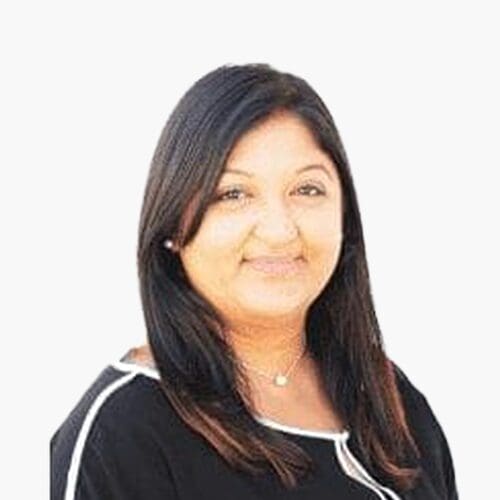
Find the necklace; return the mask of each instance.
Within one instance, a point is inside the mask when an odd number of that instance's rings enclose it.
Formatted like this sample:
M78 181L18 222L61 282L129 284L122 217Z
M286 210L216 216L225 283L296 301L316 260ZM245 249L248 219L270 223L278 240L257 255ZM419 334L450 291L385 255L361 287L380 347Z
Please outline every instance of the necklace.
M243 361L238 361L249 369L273 381L276 386L283 387L288 384L290 375L295 367L306 351L307 346L305 343L302 350L300 353L292 363L290 367L283 373L279 372L274 376L264 372L254 367Z

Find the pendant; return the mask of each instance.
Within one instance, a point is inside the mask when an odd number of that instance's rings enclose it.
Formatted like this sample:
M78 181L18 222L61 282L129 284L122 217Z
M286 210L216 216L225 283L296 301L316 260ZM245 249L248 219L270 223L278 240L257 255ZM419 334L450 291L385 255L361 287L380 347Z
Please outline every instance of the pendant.
M275 385L280 386L284 386L288 383L288 379L285 375L279 374L274 378L274 381Z

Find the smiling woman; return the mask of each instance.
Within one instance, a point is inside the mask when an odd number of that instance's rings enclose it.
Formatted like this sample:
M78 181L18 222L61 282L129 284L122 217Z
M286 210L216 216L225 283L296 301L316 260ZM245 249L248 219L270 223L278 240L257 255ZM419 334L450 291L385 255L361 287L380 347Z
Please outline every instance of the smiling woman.
M303 79L264 64L224 65L201 78L183 96L165 125L153 158L143 200L137 257L140 287L148 340L105 368L52 438L52 499L210 499L214 498L263 499L457 499L454 470L446 438L425 398L386 355L371 296L360 214L348 162L332 117L321 99Z
M311 131L293 112L275 111L271 116L240 138L228 157L216 191L215 202L209 206L194 239L179 251L180 258L192 286L224 316L235 332L245 327L245 336L253 339L266 336L271 342L283 336L283 326L290 332L300 332L308 309L333 274L340 253L342 226L341 184L333 161L318 145ZM274 361L268 352L268 360L258 359L257 363L262 365L280 363L278 348ZM258 353L248 352L245 357L262 358ZM259 349L260 341L256 346L252 341L252 350ZM232 341L238 342L233 332ZM262 324L263 317L269 318Z

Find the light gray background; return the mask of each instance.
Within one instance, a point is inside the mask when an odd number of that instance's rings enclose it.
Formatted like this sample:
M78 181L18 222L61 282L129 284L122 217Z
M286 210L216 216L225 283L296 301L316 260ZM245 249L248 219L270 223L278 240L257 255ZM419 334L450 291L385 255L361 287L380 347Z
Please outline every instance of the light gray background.
M116 360L131 346L142 343L145 335L135 268L135 247L140 206L150 159L163 124L179 98L196 79L223 63L265 62L308 79L329 106L345 143L359 199L376 308L389 354L427 397L445 431L452 450L461 498L491 498L490 491L496 489L495 448L498 444L498 296L499 132L498 19L490 2L385 2L210 2L206 3L93 1L87 2L18 2L2 9L0 32L3 65L1 179L2 265L4 361L2 383L8 404L4 404L2 442L11 466L3 488L11 498L37 498L47 485L47 440L106 363Z

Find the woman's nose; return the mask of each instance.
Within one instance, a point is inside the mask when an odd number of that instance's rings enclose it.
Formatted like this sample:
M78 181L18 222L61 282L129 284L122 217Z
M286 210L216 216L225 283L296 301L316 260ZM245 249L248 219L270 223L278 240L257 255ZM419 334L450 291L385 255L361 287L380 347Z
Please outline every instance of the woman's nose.
M271 246L285 245L296 239L298 233L298 229L294 215L288 206L277 201L272 203L267 203L265 207L260 211L255 229L256 236L264 242Z

